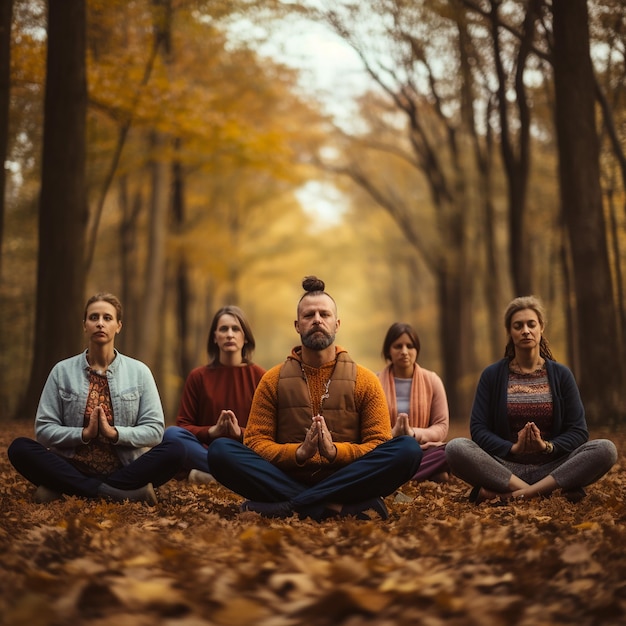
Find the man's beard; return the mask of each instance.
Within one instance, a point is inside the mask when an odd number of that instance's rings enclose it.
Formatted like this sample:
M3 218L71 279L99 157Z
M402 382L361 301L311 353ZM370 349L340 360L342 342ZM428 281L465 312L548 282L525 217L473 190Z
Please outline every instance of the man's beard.
M301 339L304 346L310 349L320 351L325 349L332 345L335 340L335 334L329 333L321 328L317 328L302 336Z

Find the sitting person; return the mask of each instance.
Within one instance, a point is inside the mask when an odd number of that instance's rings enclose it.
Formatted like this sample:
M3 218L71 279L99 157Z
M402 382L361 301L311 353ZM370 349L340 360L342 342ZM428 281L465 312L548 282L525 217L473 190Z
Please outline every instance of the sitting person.
M64 494L93 498L103 497L119 501L142 501L154 506L158 502L153 488L167 482L178 472L183 455L182 445L177 442L160 443L164 429L164 416L157 387L149 368L143 363L120 354L114 347L115 337L122 329L122 306L113 294L99 293L90 298L86 304L83 324L88 343L87 351L57 363L49 375L41 396L35 420L36 441L23 437L14 440L8 448L8 456L17 471L38 487L34 496L36 503L50 502Z
M445 442L449 427L449 415L447 399L443 383L437 373L421 368L417 362L420 350L420 340L415 330L408 323L393 323L388 330L383 343L382 355L390 364L378 375L385 393L391 418L392 437L407 435L415 438L421 446L423 455L419 470L412 478L415 482L430 480L443 483L449 479L447 462L445 456Z
M507 308L504 319L508 337L504 358L486 368L480 377L473 405L470 422L471 440L463 438L453 439L446 445L446 456L452 473L474 486L469 499L477 503L490 499L529 498L549 495L558 488L570 501L579 501L585 494L584 487L600 479L617 461L617 450L611 441L603 439L589 441L584 409L574 377L569 369L555 361L544 336L545 316L539 300L533 296L515 298Z
M228 437L242 441L254 392L265 370L250 361L256 343L250 327L241 309L233 305L220 308L213 317L208 336L207 345L209 364L193 369L187 378L183 391L175 426L165 429L164 441L177 440L184 446L183 468L189 475L190 482L208 483L213 481L207 461L207 449L211 442L220 437Z
M389 495L416 473L422 456L421 448L413 437L403 436L391 439L390 420L382 388L374 373L354 362L343 348L335 345L335 335L340 325L335 302L324 290L324 282L314 277L306 277L303 282L304 294L298 303L295 327L303 344L295 348L285 362L270 369L261 380L254 396L243 444L231 438L219 438L208 448L208 462L212 473L219 482L248 500L242 504L242 511L253 511L267 517L287 517L295 513L319 521L329 517L353 515L362 519L369 519L369 510L386 520L388 513L382 497Z

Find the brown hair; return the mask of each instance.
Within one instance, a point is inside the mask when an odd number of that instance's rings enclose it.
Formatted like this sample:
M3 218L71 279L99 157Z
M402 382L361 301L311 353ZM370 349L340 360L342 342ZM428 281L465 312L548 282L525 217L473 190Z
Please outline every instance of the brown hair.
M207 341L207 350L209 358L209 364L214 366L219 364L219 349L214 339L220 317L227 314L236 318L241 326L244 334L245 341L242 350L242 358L244 362L249 363L256 344L251 328L242 310L238 307L234 305L227 305L220 308L214 315L209 331Z
M410 324L397 322L389 327L384 340L382 350L382 355L385 360L389 361L391 360L390 349L393 343L403 334L407 334L417 351L416 361L419 356L421 346L420 341L417 333Z
M99 292L88 299L85 307L83 321L86 321L87 315L87 310L90 305L96 302L103 301L109 303L115 308L117 321L122 321L123 309L120 300L113 294L106 292Z
M336 308L336 302L325 290L325 282L315 276L306 276L302 282L302 286L305 292L301 297L298 303L297 310L299 314L300 304L305 297L314 296L325 295L330 298Z
M541 302L537 297L533 295L518 297L511 301L507 307L504 316L504 326L509 334L509 338L505 348L504 356L510 360L515 356L513 343L510 337L511 321L514 314L525 309L531 309L536 313L542 332L542 336L540 342L540 355L546 359L555 360L552 354L547 340L543 334L546 324L546 320L545 311Z

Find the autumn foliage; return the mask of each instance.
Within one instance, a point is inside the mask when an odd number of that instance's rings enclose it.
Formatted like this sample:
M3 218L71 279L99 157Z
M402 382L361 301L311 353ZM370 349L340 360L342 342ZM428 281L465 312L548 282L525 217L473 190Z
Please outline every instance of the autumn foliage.
M618 463L605 478L588 489L588 497L576 505L560 497L498 506L486 503L476 506L467 502L468 487L456 478L448 484L407 485L386 500L391 515L387 522L346 519L317 523L297 520L275 521L237 512L240 498L219 485L197 485L173 481L158 489L159 503L154 509L138 503L121 504L68 498L48 505L32 504L33 487L12 469L4 452L12 437L31 434L29 426L5 426L0 437L2 482L0 488L0 578L0 622L7 625L194 626L214 624L227 626L356 625L490 625L593 624L626 624L626 466L624 455L626 433L609 433L621 452Z

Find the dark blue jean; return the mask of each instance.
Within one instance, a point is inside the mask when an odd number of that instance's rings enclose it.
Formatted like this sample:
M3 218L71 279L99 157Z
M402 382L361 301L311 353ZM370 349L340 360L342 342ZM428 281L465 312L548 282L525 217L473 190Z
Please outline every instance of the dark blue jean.
M96 497L100 486L103 482L117 489L130 490L139 488L149 483L158 486L168 481L179 471L184 452L183 445L176 441L162 443L154 447L129 464L119 469L102 479L84 474L80 471L66 458L48 449L35 440L21 437L13 441L7 450L10 461L18 472L35 485L43 485L56 492L85 497Z
M207 447L200 442L193 433L181 427L175 426L170 426L164 430L163 442L173 441L177 441L181 443L184 449L184 455L182 463L182 469L187 470L197 469L207 473L211 473L207 461Z
M212 474L220 483L249 500L268 502L290 502L294 510L300 513L307 513L324 506L324 503L351 504L389 495L415 475L421 462L422 451L416 440L411 437L404 436L389 440L313 486L303 484L291 478L284 472L239 442L225 438L216 439L208 448L208 462Z

